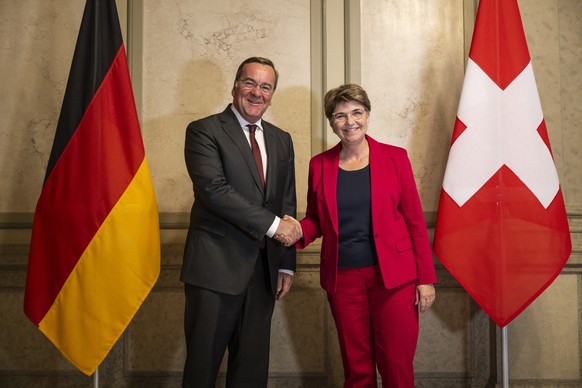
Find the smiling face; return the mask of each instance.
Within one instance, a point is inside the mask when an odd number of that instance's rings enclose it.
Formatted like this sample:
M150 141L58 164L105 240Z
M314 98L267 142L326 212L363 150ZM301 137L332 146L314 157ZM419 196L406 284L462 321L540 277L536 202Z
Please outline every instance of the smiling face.
M244 119L251 123L257 122L264 114L271 104L276 78L274 69L270 66L258 63L248 63L243 68L240 78L236 80L232 90L233 102L234 106ZM267 94L264 90L268 84L271 86L271 92ZM254 87L248 87L253 84L257 86Z
M349 101L345 102L341 102L336 105L334 111L329 120L331 126L334 132L340 139L344 145L355 145L361 142L365 139L365 135L367 131L369 120L369 113L361 103L354 101ZM362 116L359 119L354 117Z

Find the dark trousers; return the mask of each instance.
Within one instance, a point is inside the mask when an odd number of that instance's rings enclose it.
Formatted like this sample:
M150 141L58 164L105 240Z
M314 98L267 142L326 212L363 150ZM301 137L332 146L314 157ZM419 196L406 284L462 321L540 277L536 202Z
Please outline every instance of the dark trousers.
M246 290L238 295L230 295L186 284L185 289L186 302L184 322L187 354L183 377L183 388L214 388L220 365L227 348L228 358L226 387L239 388L248 388L266 387L268 376L271 320L275 301L266 269L266 257L260 254L252 277Z

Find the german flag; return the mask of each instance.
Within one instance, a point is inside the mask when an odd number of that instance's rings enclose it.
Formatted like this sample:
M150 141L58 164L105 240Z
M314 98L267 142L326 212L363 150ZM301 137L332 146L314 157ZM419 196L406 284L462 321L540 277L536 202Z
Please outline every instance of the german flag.
M60 116L44 182L34 217L24 304L25 314L79 370L88 375L95 371L124 331L157 280L160 267L160 246L158 208L143 145L117 12L114 0L88 0L85 7Z

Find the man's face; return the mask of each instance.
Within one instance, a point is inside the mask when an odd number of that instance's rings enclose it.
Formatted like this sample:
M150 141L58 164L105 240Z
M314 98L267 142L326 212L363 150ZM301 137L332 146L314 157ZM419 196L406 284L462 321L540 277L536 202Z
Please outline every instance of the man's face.
M275 82L275 73L273 68L267 65L256 63L249 63L244 66L240 79L236 80L232 90L233 102L234 106L244 119L251 123L257 122L263 115L271 104L271 100L273 95Z

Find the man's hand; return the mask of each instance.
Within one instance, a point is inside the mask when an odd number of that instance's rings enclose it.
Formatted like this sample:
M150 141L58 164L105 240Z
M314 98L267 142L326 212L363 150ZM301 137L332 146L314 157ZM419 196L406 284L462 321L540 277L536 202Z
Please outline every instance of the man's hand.
M300 223L294 218L286 214L281 220L277 229L274 235L275 239L283 244L288 247L294 244L302 237L302 231Z
M289 274L281 272L279 272L278 277L277 291L277 295L276 299L279 300L283 299L283 298L289 291L293 282L293 276Z

